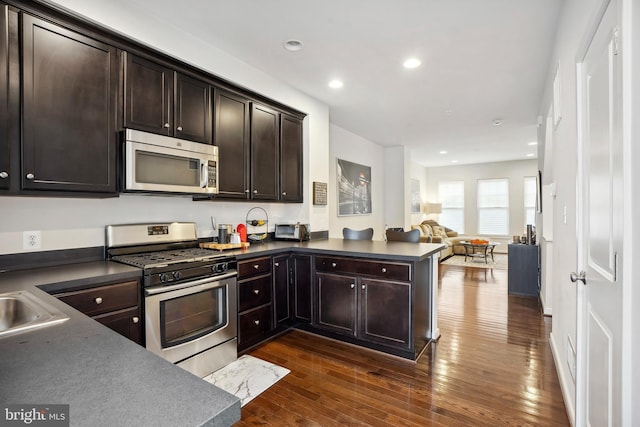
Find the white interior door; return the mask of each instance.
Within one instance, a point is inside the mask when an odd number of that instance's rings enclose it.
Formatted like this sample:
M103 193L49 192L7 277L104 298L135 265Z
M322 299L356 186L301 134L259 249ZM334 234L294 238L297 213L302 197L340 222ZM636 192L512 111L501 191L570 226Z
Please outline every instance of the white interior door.
M577 329L578 348L577 363L576 424L591 426L621 426L622 360L622 287L616 272L621 271L618 261L621 257L622 243L620 239L623 219L622 193L621 58L618 47L619 41L617 0L603 3L601 19L579 64L579 157L578 262L579 276L572 275L572 280L577 279L578 310Z

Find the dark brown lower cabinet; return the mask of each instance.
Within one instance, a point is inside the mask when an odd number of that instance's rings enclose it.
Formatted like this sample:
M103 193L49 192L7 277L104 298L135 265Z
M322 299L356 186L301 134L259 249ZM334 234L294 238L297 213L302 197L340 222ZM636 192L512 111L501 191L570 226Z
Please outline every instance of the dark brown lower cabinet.
M351 336L362 340L384 345L408 349L411 343L410 317L411 313L410 284L406 283L351 276L317 273L318 311L316 327Z
M259 257L251 259L243 260L238 262L238 351L244 350L264 340L269 337L273 328L272 281L272 257Z
M143 346L143 341L140 302L141 291L139 280L132 280L127 282L107 284L100 286L75 290L54 295L57 298L124 336Z
M311 323L312 315L313 298L312 293L313 272L312 267L312 255L294 254L290 258L291 272L291 282L294 294L293 302L294 306L292 308L294 317L297 322Z
M274 300L274 321L276 327L287 327L291 325L292 315L292 289L290 277L290 255L286 254L273 257L273 278Z

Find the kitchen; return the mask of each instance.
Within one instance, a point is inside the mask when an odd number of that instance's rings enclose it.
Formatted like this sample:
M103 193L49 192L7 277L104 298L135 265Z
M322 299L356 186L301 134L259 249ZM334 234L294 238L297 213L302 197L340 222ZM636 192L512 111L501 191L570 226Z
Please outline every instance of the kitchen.
M273 81L256 71L258 83L251 87L268 86L270 96L278 95L279 101L264 100L259 94L252 93L260 102L268 101L280 109L284 103L306 113L302 133L302 168L305 172L298 183L303 192L302 203L289 203L278 196L284 203L264 203L256 190L250 195L252 203L193 201L189 195L144 195L115 193L114 180L125 180L113 166L119 164L119 170L126 169L109 143L81 150L80 160L71 156L83 173L107 179L74 188L63 180L42 179L52 170L62 175L65 171L53 164L52 157L39 158L32 144L38 138L37 131L47 126L38 109L39 102L25 102L25 123L34 125L25 127L23 144L26 153L22 163L19 154L20 129L15 119L18 112L19 86L9 83L8 103L6 148L9 174L2 181L8 191L1 201L8 214L3 217L0 270L24 270L42 266L52 266L37 276L2 273L2 287L7 293L26 289L44 300L44 294L33 286L39 286L51 293L75 292L80 285L97 286L95 268L108 283L132 280L140 271L97 261L104 253L106 225L139 222L167 224L177 219L194 223L196 239L207 239L217 234L212 224L240 223L246 220L248 212L257 202L269 215L269 223L309 222L320 237L326 236L328 225L327 205L312 205L309 188L312 181L328 182L328 113L325 106L278 83L281 90L272 90ZM179 373L118 336L94 325L92 321L53 299L46 299L46 303L67 314L69 318L64 324L29 332L30 340L20 341L23 345L15 348L13 338L3 341L9 352L20 349L12 360L20 365L3 365L3 378L13 385L14 397L41 396L40 401L48 395L66 390L81 393L83 402L95 402L108 390L122 397L137 395L119 415L130 421L149 421L149 413L154 411L144 407L153 398L162 410L156 410L155 416L162 418L168 410L187 423L199 424L214 417L216 425L228 425L233 418L216 415L216 411L230 410L237 418L238 402L219 395ZM86 39L75 32L52 24L43 19L26 16L24 20L24 42L38 43L58 34L86 43ZM9 35L8 68L9 82L16 82L18 46L15 41L18 18L17 9L4 7L3 18ZM218 402L218 406L208 405L204 415L196 403L182 406L178 412L168 401L176 396L186 396L185 390L202 389L203 396ZM53 16L54 22L67 22L66 14L43 8L36 2L16 2L17 7L26 8L33 15ZM84 391L67 383L75 378L82 380L92 375L114 388L101 389L97 386ZM397 255L411 263L429 263L438 246L430 245L416 257L411 252ZM176 384L175 388L160 397L154 384L148 382L151 374L156 382ZM122 120L111 116L109 103L105 115L97 119L98 126L112 126ZM73 127L66 126L59 135L48 134L52 139L79 138ZM321 244L311 248L327 255L340 254L342 249ZM105 163L85 161L92 156L94 147L110 161ZM85 361L72 369L54 361L68 360L72 357ZM39 70L35 62L26 62L25 71L35 76ZM38 365L39 375L22 378L19 374L30 370ZM377 242L376 259L387 256L385 249ZM418 276L425 284L432 279L430 270ZM39 386L34 378L49 378L48 386ZM148 235L165 234L162 224L160 229L153 228ZM403 352L415 357L416 353L411 343ZM63 198L76 189L82 198ZM81 416L90 416L90 405L81 410ZM99 48L111 59L114 55L100 44ZM145 383L144 392L129 389ZM115 358L109 348L122 348ZM122 54L123 63L130 64L128 54ZM104 79L113 79L113 70L109 70ZM59 284L74 282L72 290ZM40 88L37 81L32 89L37 95ZM361 255L369 249L360 247L356 251ZM290 245L276 248L287 253ZM141 302L131 307L139 313ZM33 231L21 231L26 223ZM52 356L43 364L43 355ZM415 347L420 351L427 342ZM89 261L78 267L77 261ZM61 336L48 334L56 330ZM216 68L216 75L224 75ZM33 166L37 172L28 171Z

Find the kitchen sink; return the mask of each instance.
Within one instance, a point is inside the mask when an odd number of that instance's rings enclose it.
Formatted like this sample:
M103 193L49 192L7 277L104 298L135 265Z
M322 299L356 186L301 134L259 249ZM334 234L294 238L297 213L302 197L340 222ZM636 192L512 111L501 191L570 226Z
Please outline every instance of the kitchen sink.
M0 294L0 338L11 335L28 331L37 328L41 328L51 326L65 321L70 318L62 312L28 291L17 291Z

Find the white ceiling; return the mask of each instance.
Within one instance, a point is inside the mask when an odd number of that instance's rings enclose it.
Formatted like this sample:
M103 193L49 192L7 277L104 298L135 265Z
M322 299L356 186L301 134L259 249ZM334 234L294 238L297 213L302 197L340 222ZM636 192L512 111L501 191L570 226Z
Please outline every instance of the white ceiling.
M537 151L527 143L535 141L538 114L557 24L564 0L319 0L183 0L177 4L172 0L135 0L160 18L330 105L330 122L380 145L404 145L411 149L412 160L426 166L476 163L531 158L526 155ZM296 53L285 50L281 43L290 38L302 40L304 48ZM402 62L410 56L421 58L422 65L414 70L403 69ZM345 86L339 90L328 88L328 82L335 78L342 80ZM496 119L503 120L501 127L491 124Z

